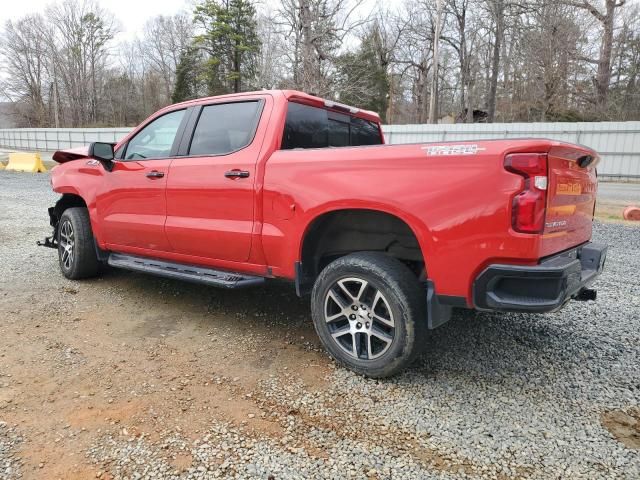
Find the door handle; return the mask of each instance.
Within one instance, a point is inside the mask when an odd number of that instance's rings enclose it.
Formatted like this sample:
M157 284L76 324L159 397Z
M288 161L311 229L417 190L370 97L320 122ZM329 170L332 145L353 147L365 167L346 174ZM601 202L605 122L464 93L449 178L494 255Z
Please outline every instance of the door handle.
M146 172L146 177L153 179L157 178L161 178L165 176L164 172L156 171L157 170L153 170L147 173Z
M246 178L250 176L250 172L243 170L236 169L225 172L224 176L227 178L232 178L230 179L239 178Z

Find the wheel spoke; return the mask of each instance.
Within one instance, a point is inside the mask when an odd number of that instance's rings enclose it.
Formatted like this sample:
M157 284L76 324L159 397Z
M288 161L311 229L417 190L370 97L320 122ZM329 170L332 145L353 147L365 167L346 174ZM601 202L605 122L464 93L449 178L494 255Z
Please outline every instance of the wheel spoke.
M371 306L371 310L374 312L378 302L383 298L381 293L379 292L381 291L376 291L376 293L372 302Z
M344 294L348 296L353 302L358 302L365 290L368 284L367 281L355 278L350 278L348 279L344 279L337 282ZM360 283L360 287L358 293L355 295L352 294L345 284L348 282L356 282Z
M360 301L364 292L368 285L368 282L364 281L363 281L361 285L360 289L355 299L355 300Z
M336 305L340 308L341 312L348 308L348 305L344 303L344 301L339 297L341 296L337 295L332 289L328 291L328 296L327 300L330 299L334 301Z
M377 328L377 327L373 326L370 331L371 335L376 337L386 343L389 344L393 341L393 337Z
M369 334L366 335L367 345L367 357L368 359L372 359L374 355L373 356L372 346L371 335Z
M351 333L351 329L347 326L347 327L342 328L332 333L331 334L334 339L338 339L338 338Z
M352 336L352 354L357 358L359 358L358 347L358 335L357 333L353 333Z
M373 320L379 321L381 323L389 327L394 327L394 323L393 319L387 319L378 315L374 313L373 314Z
M333 322L337 320L345 317L345 315L342 311L334 315L328 316L325 317L327 323Z
M379 321L389 327L394 327L394 322L389 305L387 304L386 300L382 294L377 290L371 307L372 313L374 319ZM382 302L390 318L385 318L376 312L376 308L379 302Z

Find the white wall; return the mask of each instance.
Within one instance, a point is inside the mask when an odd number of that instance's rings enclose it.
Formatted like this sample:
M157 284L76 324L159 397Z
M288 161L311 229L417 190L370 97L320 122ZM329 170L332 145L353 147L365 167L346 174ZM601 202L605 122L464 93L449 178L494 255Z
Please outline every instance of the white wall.
M420 143L501 138L543 137L583 144L597 150L603 158L598 169L600 176L640 177L640 122L596 122L592 123L538 123L415 125L387 125L383 127L387 142L392 144L407 143ZM86 129L0 129L0 147L12 149L43 151L52 151L83 146L93 141L115 142L125 136L131 128L88 128Z
M383 127L387 142L392 144L407 143L420 143L501 138L548 138L581 144L597 150L603 159L597 169L601 176L640 177L640 122L598 122L584 123L520 123L498 124L410 125L389 125Z

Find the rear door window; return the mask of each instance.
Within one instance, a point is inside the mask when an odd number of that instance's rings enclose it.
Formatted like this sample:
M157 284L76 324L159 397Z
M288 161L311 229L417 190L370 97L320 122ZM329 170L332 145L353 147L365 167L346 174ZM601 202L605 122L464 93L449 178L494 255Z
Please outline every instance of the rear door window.
M282 144L281 149L338 147L382 144L382 140L378 125L372 122L345 114L293 102L289 102Z
M260 101L246 101L242 102L208 105L203 107L194 132L189 151L189 156L200 155L211 155L211 156L228 154L242 149L252 142L259 118Z

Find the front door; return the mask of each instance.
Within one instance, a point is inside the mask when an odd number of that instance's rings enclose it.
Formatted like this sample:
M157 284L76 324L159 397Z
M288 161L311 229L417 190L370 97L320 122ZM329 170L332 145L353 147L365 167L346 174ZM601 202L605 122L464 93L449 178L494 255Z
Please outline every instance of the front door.
M171 163L167 183L167 216L165 229L170 245L176 253L225 261L242 262L247 261L250 254L254 217L254 195L256 167L261 142L254 138L265 101L260 99L250 99L231 103L221 103L202 106L191 138L184 147L184 156L177 157Z
M105 173L101 188L96 197L97 212L102 226L102 234L109 249L133 251L131 248L164 251L170 251L170 246L164 230L166 215L166 186L171 160L175 153L179 142L176 138L185 119L185 109L167 113L156 118L139 130L123 147L123 153L118 152L119 159L115 160L112 171Z

